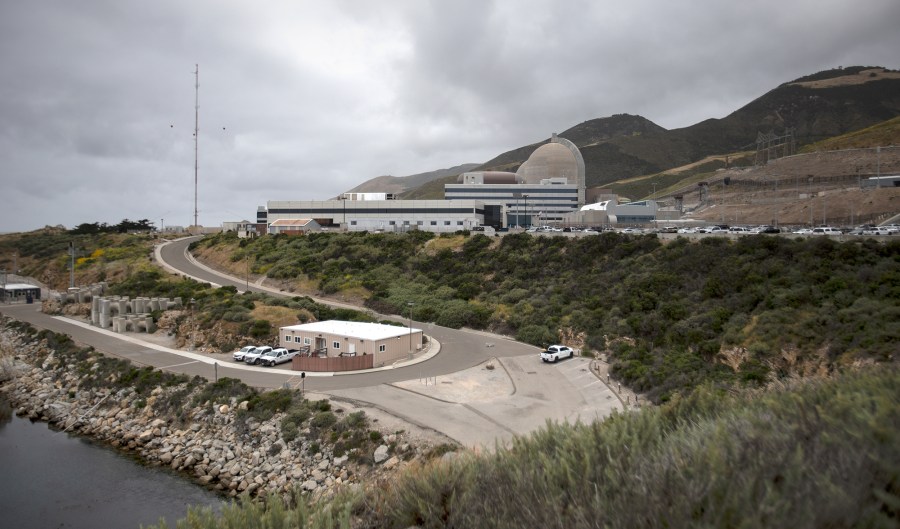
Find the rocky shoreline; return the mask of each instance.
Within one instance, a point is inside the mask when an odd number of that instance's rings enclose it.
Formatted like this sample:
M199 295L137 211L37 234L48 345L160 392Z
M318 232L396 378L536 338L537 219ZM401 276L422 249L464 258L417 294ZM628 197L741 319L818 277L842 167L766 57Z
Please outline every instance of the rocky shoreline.
M282 425L286 413L275 413L270 419L258 420L247 412L250 402L232 397L228 403L204 402L194 405L191 400L202 389L185 383L170 386L159 385L143 394L131 387L97 387L84 383L85 379L103 373L101 355L92 351L81 360L59 353L47 340L8 326L4 318L0 323L0 347L3 357L0 391L12 402L16 415L47 422L59 429L96 440L136 455L147 464L167 466L208 487L230 497L242 496L255 497L278 494L288 500L298 488L307 494L331 496L341 487L383 480L413 461L434 455L432 446L413 446L402 432L387 433L367 431L368 442L363 446L337 449L339 437L331 430L330 439L321 439L314 420L305 422L295 436L284 435ZM163 412L158 404L162 401L168 403ZM335 415L343 415L344 410L334 409ZM106 380L118 375L105 375Z

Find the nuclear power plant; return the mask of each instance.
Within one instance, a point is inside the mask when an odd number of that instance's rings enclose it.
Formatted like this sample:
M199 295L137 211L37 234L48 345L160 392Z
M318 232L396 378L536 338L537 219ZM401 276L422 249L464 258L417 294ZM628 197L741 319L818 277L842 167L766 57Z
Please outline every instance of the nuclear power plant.
M237 227L239 232L248 235L270 233L305 233L309 231L336 229L351 231L397 231L422 230L434 232L453 232L487 226L503 230L550 224L610 225L619 222L643 223L655 220L657 208L653 201L619 205L614 195L592 193L598 203L586 204L587 191L584 160L577 146L572 142L553 133L548 143L539 146L515 172L489 171L462 173L455 184L445 184L443 200L398 200L388 193L347 193L334 200L319 201L303 200L273 200L258 208L256 222Z

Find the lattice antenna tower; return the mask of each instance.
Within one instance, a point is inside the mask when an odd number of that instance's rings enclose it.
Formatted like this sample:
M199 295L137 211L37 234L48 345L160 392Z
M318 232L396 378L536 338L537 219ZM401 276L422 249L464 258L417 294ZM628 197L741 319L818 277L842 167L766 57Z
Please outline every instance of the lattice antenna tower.
M198 221L198 148L199 126L199 65L195 64L195 94L195 119L194 142L195 157L194 170L194 225L195 227L199 226Z
M763 165L774 159L795 154L795 146L794 127L785 128L784 134L779 136L772 132L764 133L758 132L756 143L757 147L754 165ZM778 155L780 150L781 156Z

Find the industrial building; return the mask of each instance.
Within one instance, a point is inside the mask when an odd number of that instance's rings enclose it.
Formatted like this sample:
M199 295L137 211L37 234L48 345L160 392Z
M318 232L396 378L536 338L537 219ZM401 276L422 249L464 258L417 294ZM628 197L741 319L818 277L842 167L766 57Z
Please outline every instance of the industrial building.
M23 302L31 303L41 299L41 287L24 283L5 283L0 289L0 301L7 303Z
M374 231L399 232L417 229L439 233L470 229L485 224L485 205L482 201L468 200L458 201L436 200L356 200L346 199L319 201L268 201L265 210L258 211L258 224L261 220L269 226L283 220L311 219L324 228L344 228L349 231Z
M274 200L258 208L256 223L235 223L240 236L252 236L255 227L256 233L304 233L335 228L348 231L403 232L413 230L448 233L489 225L497 229L550 224L578 224L595 225L646 223L654 220L658 208L653 201L617 205L613 196L591 193L592 200L604 197L598 204L587 204L585 164L579 149L570 141L553 133L548 143L537 148L515 172L489 171L462 173L455 184L445 184L445 200L397 200L392 193L346 193L335 199L320 201L296 201Z
M578 211L567 215L564 219L564 224L592 226L606 226L644 224L652 223L657 219L659 208L656 201L648 200L618 204L614 197L597 203L585 205Z
M385 366L409 357L423 346L423 333L421 329L374 323L330 320L284 327L280 328L280 346L289 349L301 350L301 354L294 358L294 369L306 371L335 371L354 370Z

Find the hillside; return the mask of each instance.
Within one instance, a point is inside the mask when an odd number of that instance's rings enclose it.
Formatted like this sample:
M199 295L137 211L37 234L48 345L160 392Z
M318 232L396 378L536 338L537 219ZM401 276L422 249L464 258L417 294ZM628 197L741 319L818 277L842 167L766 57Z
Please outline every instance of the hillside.
M393 176L380 176L369 180L347 191L363 193L367 192L388 193L400 194L409 190L413 190L429 183L437 179L441 179L450 176L455 177L464 172L469 171L478 166L478 164L470 163L447 168L413 175L399 177Z
M897 213L900 200L900 188L861 188L861 180L880 174L900 174L900 130L900 117L857 131L804 146L800 154L771 160L763 165L750 165L756 152L734 153L727 158L722 156L707 158L700 162L654 174L620 181L610 186L613 191L623 196L639 198L650 196L666 205L675 205L675 196L681 196L688 218L732 224L775 224L790 225L829 224L852 226L883 221ZM709 195L704 199L701 195L700 182L709 183Z
M781 384L759 392L727 392L710 387L666 405L587 424L548 424L540 431L490 453L451 454L431 462L407 465L399 475L362 487L349 487L331 499L295 494L289 507L277 495L265 504L241 502L216 513L210 509L194 510L178 526L209 529L220 527L397 528L535 528L558 529L689 527L717 528L896 527L900 512L900 465L897 387L900 380L897 369L865 369L831 378Z
M728 240L714 237L693 244L682 238L664 245L654 236L634 238L613 233L580 238L509 235L499 238L460 235L435 237L432 233L380 234L358 232L313 234L303 237L266 237L242 242L232 233L206 238L194 248L197 257L231 254L233 263L251 255L253 273L266 275L278 288L291 292L361 299L374 312L400 314L413 302L412 318L454 328L484 329L539 346L560 343L609 355L614 374L655 403L710 380L726 384L742 384L789 376L829 372L854 363L893 362L897 339L892 322L900 318L896 304L899 241L880 244L866 238L841 243L827 239L796 239L760 236Z
M671 169L691 164L708 157L756 149L757 133L783 134L787 128L793 128L797 148L823 140L863 129L900 116L900 73L879 67L857 66L820 72L784 83L723 118L706 120L686 128L667 130L640 116L621 114L585 121L558 134L573 141L580 149L586 165L587 187L605 186L620 180L662 173ZM515 171L545 140L505 152L479 166L477 170ZM429 198L438 198L435 188L420 193ZM412 186L406 188L413 197Z

